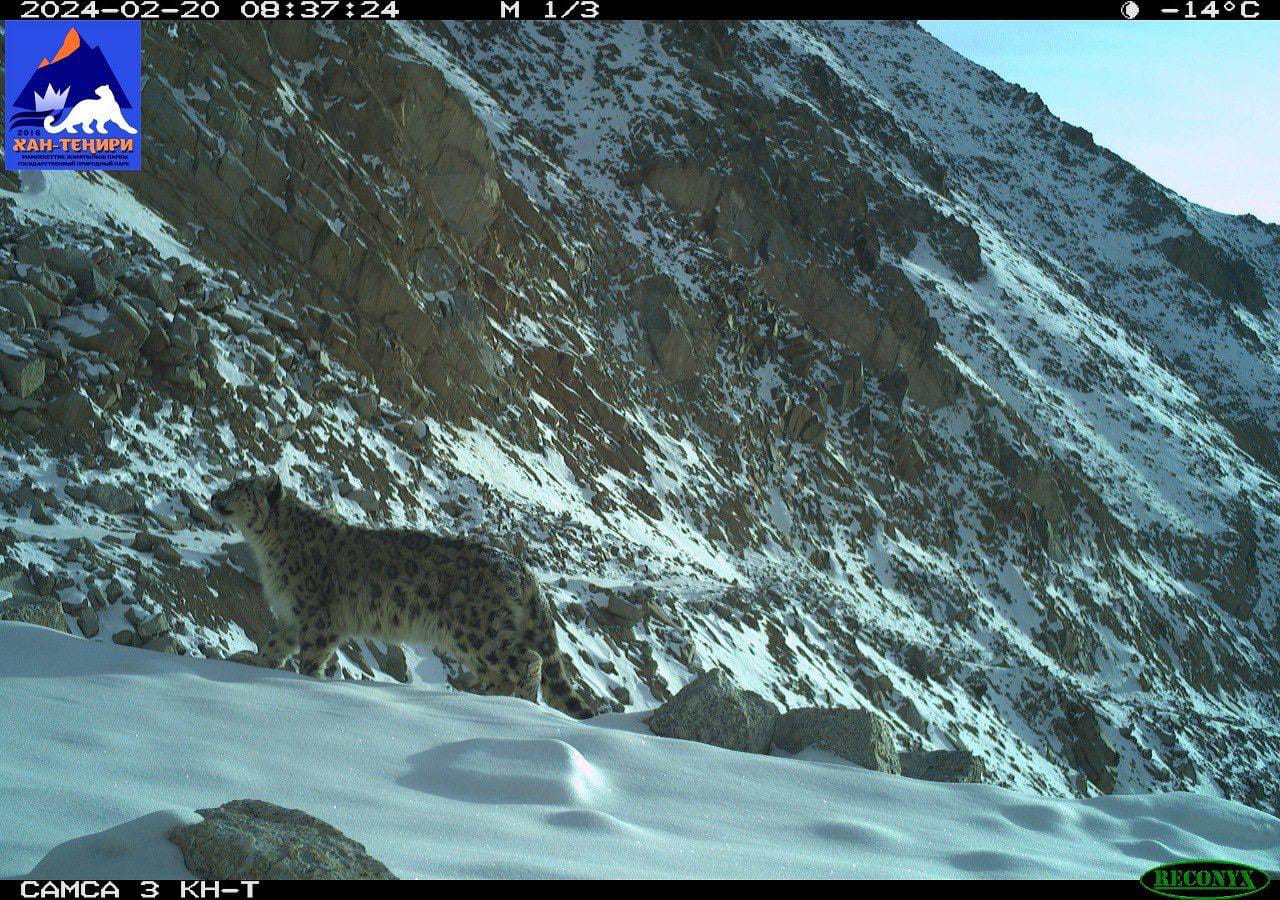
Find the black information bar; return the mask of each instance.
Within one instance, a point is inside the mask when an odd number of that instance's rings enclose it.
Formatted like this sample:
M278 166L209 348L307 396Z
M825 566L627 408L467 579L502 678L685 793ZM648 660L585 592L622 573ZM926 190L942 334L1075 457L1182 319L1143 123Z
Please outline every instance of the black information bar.
M314 898L318 893L372 897L381 900L421 898L423 889L422 882L409 881L347 882L267 881L137 881L122 880L74 881L37 880L0 881L0 900L160 900L291 900L295 897ZM1074 880L1069 883L1073 894L1084 890L1092 900L1114 897L1151 899L1153 895L1135 880ZM983 883L983 893L992 897L1024 898L1037 882L1019 881L992 881ZM873 881L886 892L899 890L903 884L915 884L919 890L946 890L945 884L917 881ZM1273 896L1273 881L1257 897ZM1063 883L1040 882L1060 889Z
M88 880L32 880L0 882L0 900L116 900L275 900L288 894L288 883L264 881Z
M6 0L6 19L193 20L367 21L428 18L520 21L671 20L833 19L831 0L790 0L776 7L737 0L703 0L700 4L667 0L448 0L427 5L416 0ZM1048 20L1169 21L1199 22L1268 20L1280 17L1280 0L1067 0L1063 2L1030 4L1011 15L1009 2L981 4L938 0L864 0L844 6L845 15L833 18L857 19Z

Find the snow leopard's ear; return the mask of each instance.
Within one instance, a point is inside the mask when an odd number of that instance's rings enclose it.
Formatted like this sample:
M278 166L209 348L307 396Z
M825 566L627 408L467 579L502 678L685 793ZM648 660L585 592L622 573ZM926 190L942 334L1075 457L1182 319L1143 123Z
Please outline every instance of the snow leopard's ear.
M282 484L278 476L274 474L267 477L267 497L270 508L276 507L280 500L282 495Z

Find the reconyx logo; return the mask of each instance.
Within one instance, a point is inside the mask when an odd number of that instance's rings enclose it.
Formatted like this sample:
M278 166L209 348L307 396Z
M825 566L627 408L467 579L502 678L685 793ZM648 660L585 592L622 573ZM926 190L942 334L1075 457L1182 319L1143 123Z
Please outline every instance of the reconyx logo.
M1253 867L1234 862L1207 860L1193 860L1166 864L1154 868L1141 875L1140 882L1145 888L1161 896L1183 900L1199 900L1203 898L1238 898L1248 896L1264 889L1270 880L1266 873Z

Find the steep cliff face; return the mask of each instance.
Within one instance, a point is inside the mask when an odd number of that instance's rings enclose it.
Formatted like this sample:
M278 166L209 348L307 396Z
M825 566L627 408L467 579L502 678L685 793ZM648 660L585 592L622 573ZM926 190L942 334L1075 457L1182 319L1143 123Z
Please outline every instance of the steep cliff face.
M1191 789L1274 809L1278 772L1277 544L1280 519L1280 228L1190 205L1052 115L1039 100L956 55L915 26L884 23L240 25L148 25L145 52L146 169L118 179L58 174L11 182L0 196L3 339L3 587L66 601L87 635L222 656L258 637L267 614L243 553L202 506L220 481L247 469L274 468L300 493L353 519L483 534L516 550L539 571L567 621L566 642L598 691L643 709L713 664L785 706L829 703L877 709L905 747L967 747L1003 782L1061 794ZM417 652L364 643L345 648L348 674L438 679L441 669Z

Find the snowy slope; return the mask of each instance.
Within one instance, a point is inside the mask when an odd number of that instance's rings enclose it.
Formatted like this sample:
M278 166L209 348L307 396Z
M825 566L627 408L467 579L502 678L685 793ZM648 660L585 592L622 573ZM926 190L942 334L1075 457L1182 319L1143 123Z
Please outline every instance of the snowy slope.
M86 643L32 626L3 623L0 627L0 721L5 729L5 763L15 775L0 800L0 876L187 878L179 853L161 837L167 827L193 819L195 809L246 796L303 809L341 828L402 877L1134 877L1157 863L1180 858L1229 858L1272 870L1280 867L1280 820L1227 801L1185 794L1061 801L984 785L938 785L829 762L758 756L647 735L633 714L580 723L519 700L458 695L400 685L330 683L218 661L190 660Z

